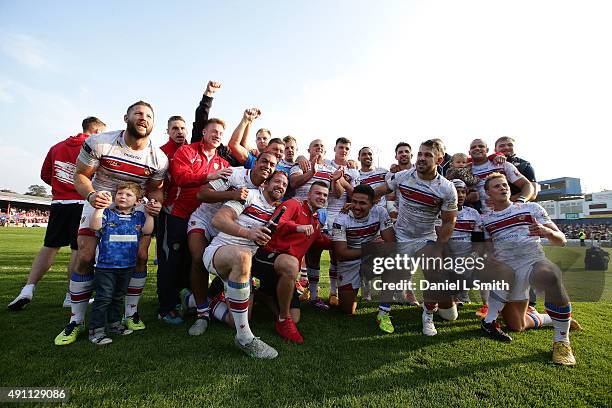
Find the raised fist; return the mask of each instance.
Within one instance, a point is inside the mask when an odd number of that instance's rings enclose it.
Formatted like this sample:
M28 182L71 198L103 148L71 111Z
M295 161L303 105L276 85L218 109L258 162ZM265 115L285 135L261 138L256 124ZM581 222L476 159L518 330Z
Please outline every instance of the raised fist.
M209 81L206 88L205 93L206 96L211 97L216 91L220 89L221 85L221 82Z
M249 121L253 121L253 120L258 118L261 114L261 110L258 108L252 108L245 110L243 118Z

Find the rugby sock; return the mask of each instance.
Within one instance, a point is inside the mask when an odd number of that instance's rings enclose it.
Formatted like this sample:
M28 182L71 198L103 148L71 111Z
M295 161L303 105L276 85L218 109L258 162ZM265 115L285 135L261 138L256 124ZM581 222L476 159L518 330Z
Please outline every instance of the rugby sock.
M491 323L496 320L499 314L502 310L505 305L506 301L501 297L494 292L491 292L488 301L488 310L487 314L483 320L487 323Z
M69 288L71 299L71 317L70 322L75 322L79 324L83 323L88 305L94 288L94 274L84 275L80 275L75 272L72 272L69 284Z
M544 326L547 326L552 325L552 321L551 317L547 314L546 313L542 314L537 312L533 312L528 310L526 314L533 320L534 324L534 329L538 329Z
M20 293L20 296L32 299L36 284L26 284L22 289Z
M554 342L561 341L569 343L569 336L568 336L570 328L571 312L571 303L566 306L557 306L551 303L545 303L545 308L546 312L552 320L552 324L554 328Z
M201 304L196 305L197 317L197 318L201 318L209 315L210 308L209 307L209 301L205 299L205 302Z
M192 292L191 292L186 295L186 303L188 307L188 308L193 309L191 308L196 308L197 306L196 302L195 297Z
M483 304L487 304L488 303L489 293L491 291L487 290L480 290L480 294Z
M309 289L311 293L311 299L315 301L318 297L318 285L319 281L320 271L319 269L309 268L307 268L307 274L309 282Z
M301 268L300 273L300 279L307 279L308 277L308 272L307 268Z
M426 312L427 313L432 314L438 311L438 303L434 302L424 302L424 309Z
M127 292L125 298L125 316L128 317L133 316L137 311L137 307L143 291L145 284L147 275L146 271L142 272L138 272L134 271L129 282Z
M233 317L237 333L236 337L239 342L244 345L252 341L254 336L250 329L248 321L248 310L250 291L250 282L241 283L232 281L228 281L226 294L229 302L229 307Z
M337 275L338 277L337 270L337 266L333 264L330 263L329 273L330 285L330 295L337 295Z
M226 321L226 317L229 311L226 303L221 301L212 306L212 313L214 317L215 318L219 321L221 322L225 322Z
M378 314L379 316L382 315L387 314L389 313L391 309L391 305L388 303L380 303L379 306L379 310Z

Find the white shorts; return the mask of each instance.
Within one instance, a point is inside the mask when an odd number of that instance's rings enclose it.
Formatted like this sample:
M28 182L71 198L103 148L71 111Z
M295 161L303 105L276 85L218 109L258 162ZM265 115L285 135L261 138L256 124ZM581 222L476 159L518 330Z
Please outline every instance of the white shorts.
M218 234L218 230L215 229L212 225L212 220L208 213L207 215L198 207L191 215L188 222L187 229L187 234L194 233L198 233L203 234L208 242L210 243L214 237Z
M84 203L79 225L78 235L91 236L97 236L96 232L90 229L90 219L93 214L95 209L88 201Z
M351 288L355 290L361 288L361 281L360 270L361 264L359 260L356 262L338 262L337 268L338 278L338 287L341 288L344 286L351 285Z
M400 241L398 237L397 247L399 253L408 255L409 257L413 257L427 245L427 241L423 241L419 240L419 241L412 240Z
M225 282L225 279L221 278L219 274L214 265L214 256L216 252L222 245L218 245L212 246L208 245L206 248L202 257L204 266L209 273L219 277Z
M507 265L513 269L515 275L514 278L514 285L511 292L506 296L506 300L510 302L529 300L530 278L531 274L536 263L544 260L547 258L539 258L526 262L518 263L514 265Z
M340 213L338 212L331 212L331 214L328 210L327 214L325 230L329 231L330 233L333 229L333 224L335 220Z

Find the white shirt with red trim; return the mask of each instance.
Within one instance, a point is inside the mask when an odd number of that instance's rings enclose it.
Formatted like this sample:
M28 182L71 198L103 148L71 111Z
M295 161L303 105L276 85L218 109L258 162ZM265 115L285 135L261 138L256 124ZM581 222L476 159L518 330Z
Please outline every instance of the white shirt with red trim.
M423 242L436 239L435 224L441 211L457 211L457 194L453 184L439 174L433 180L423 180L419 178L415 167L394 174L387 178L387 184L390 190L395 191L398 202L398 216L395 228L398 242L414 241Z
M251 179L251 170L243 167L231 167L232 171L231 175L225 179L217 179L209 182L209 186L216 191L224 191L233 190L241 188L253 189L257 189L260 187L254 185ZM202 203L195 211L198 217L204 219L212 219L218 210L223 206L223 202L219 202L217 203Z
M167 157L160 148L153 146L150 139L147 148L140 150L133 150L126 145L122 130L92 135L85 141L77 159L84 164L96 168L92 183L95 191L108 191L115 195L118 184L124 181L137 182L144 190L146 182L150 179L161 181L165 178L168 168L168 161Z
M533 202L527 203L513 203L507 208L501 211L490 211L482 215L482 220L485 232L485 238L493 241L495 256L498 260L512 264L521 263L535 258L540 259L544 254L539 236L530 236L528 227L537 221L541 224L548 224L552 222L545 209L538 204Z
M270 220L277 206L269 204L265 198L262 190L258 189L250 189L246 200L242 202L232 200L225 203L224 206L228 206L234 210L238 216L236 222L241 226L248 229L262 226ZM246 239L221 232L215 236L210 244L211 246L232 245L239 245L248 247L253 254L258 248L254 242Z
M380 236L381 232L389 228L393 228L393 223L386 210L379 206L373 206L369 212L368 216L358 219L353 216L352 212L339 214L334 221L332 229L332 241L347 242L347 247L353 249L360 249L363 245L373 241ZM358 269L361 263L360 259L345 261L339 261L338 264L341 269Z
M329 186L331 186L331 176L335 169L327 163L321 164L317 163L315 169L315 173L312 178L303 185L295 189L295 198L302 200L307 200L309 190L312 184L316 181L321 181L325 183ZM303 174L303 172L299 166L293 166L290 171L290 177L296 174Z
M505 175L509 183L513 183L523 176L513 164L506 162L499 164L489 160L485 163L480 165L472 164L472 172L474 176L479 178L480 180L476 187L479 194L483 210L488 209L486 202L488 197L485 192L484 186L486 177L490 174L497 172Z

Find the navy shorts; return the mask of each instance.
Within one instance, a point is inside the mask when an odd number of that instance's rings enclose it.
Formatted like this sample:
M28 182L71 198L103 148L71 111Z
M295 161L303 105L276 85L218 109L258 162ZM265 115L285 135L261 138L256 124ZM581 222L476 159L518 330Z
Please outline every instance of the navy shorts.
M274 268L274 262L280 253L266 251L260 247L252 258L252 275L261 281L258 289L278 302L276 289L278 280L277 274ZM289 308L296 309L300 308L299 294L295 288L294 288L293 294Z

